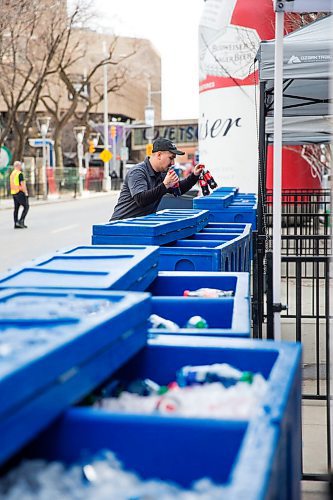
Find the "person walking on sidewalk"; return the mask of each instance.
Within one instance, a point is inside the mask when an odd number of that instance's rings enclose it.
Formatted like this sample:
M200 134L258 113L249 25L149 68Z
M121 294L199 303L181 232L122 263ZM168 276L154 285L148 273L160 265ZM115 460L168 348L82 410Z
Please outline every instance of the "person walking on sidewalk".
M180 182L177 175L173 169L174 161L177 155L184 155L185 153L177 149L176 145L169 140L164 138L159 138L154 141L151 156L146 157L144 161L133 166L129 171L126 177L120 193L118 201L111 218L110 221L142 216L155 213L162 198L166 193L173 193L173 189L178 186L181 194L183 194L190 190L198 181L201 172L204 167L203 165L197 165L193 168L193 172L185 179Z
M29 209L28 193L22 170L22 164L19 160L14 163L14 168L10 176L10 187L14 202L14 229L28 228L25 224L25 219ZM22 205L23 208L20 219L19 216L19 210Z

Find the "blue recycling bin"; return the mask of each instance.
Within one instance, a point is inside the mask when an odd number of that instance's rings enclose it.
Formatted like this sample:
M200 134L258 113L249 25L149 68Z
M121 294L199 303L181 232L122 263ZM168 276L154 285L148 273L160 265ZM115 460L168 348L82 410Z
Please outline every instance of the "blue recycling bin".
M235 204L236 205L231 204L226 208L222 210L210 210L209 221L212 222L249 223L252 225L252 230L256 230L257 224L256 220L257 208L256 204L252 206L246 207Z
M192 189L185 194L176 197L172 194L167 194L163 196L158 206L158 211L166 209L193 209L193 198L198 195L198 189Z
M106 224L99 224L93 225L92 244L120 244L140 244L159 245L189 236L200 230L208 224L209 211L205 210L196 210L191 208L182 210L172 209L163 210L153 214L141 217L112 221Z
M32 286L40 288L74 288L99 290L122 290L143 291L147 288L157 275L158 268L159 248L152 246L127 245L97 246L88 245L65 249L54 254L36 259L27 264L0 276L0 288L21 288Z
M251 231L248 224L247 229L240 233L225 233L205 232L205 230L190 237L166 244L160 247L159 270L182 271L182 270L193 271L228 271L241 272L250 270L251 238Z
M195 198L193 201L193 208L209 210L209 222L216 222L243 223L248 223L252 224L252 229L256 230L257 197L254 193L240 193L236 191L230 191L228 192L217 189L209 196Z
M228 291L232 291L234 296L238 296L242 298L249 298L250 290L250 284L249 273L214 272L166 271L160 271L155 279L147 290L154 296L163 297L174 297L182 298L185 290L196 290L200 288L213 288Z
M80 460L83 454L94 454L103 449L114 451L127 469L134 470L145 478L157 478L174 481L187 488L192 482L206 476L224 487L223 498L227 500L264 500L271 497L285 500L300 499L301 460L300 416L301 400L301 345L292 343L189 337L185 339L164 336L154 340L116 373L114 377L127 380L150 378L163 385L173 379L175 372L184 365L229 363L239 369L260 372L268 381L268 391L258 406L258 413L249 420L172 417L158 415L118 414L98 408L74 408L70 410L34 443L30 451L34 456L71 463Z
M200 233L224 233L222 232L231 233L236 233L240 234L244 232L249 233L247 232L251 232L252 228L250 224L244 223L236 223L212 222L208 224L207 225Z
M15 453L68 407L79 400L101 383L145 345L147 333L147 318L151 311L150 295L146 293L116 292L86 292L79 290L39 290L26 288L22 290L8 290L0 292L0 340L2 348L0 371L0 433L1 437L0 456L0 464Z
M152 313L164 318L172 321L180 327L175 335L188 335L211 336L224 337L249 338L251 334L250 315L250 304L249 297L240 297L238 293L235 297L231 297L207 299L202 299L186 297L152 297ZM189 319L194 316L200 316L205 319L208 325L207 328L187 328L186 325ZM149 328L149 336L170 334L174 332L166 329Z
M193 208L199 209L199 208L212 211L216 210L220 210L226 208L234 199L234 192L228 192L218 193L215 189L210 195L206 196L200 196L193 199Z

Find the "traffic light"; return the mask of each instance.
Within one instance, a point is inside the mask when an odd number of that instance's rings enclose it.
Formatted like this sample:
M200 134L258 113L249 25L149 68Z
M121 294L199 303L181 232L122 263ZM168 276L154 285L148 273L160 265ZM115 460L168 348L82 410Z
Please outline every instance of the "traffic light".
M93 140L89 140L88 142L89 146L89 153L94 153L95 151L95 146Z
M114 126L111 126L111 137L113 140L116 136L117 131L116 126L112 125Z
M152 154L153 144L149 143L150 144L146 144L146 156L150 156Z

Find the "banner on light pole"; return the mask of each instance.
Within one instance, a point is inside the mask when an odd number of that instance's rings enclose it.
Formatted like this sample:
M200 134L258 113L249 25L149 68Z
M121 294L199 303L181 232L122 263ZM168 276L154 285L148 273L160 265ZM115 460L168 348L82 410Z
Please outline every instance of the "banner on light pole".
M154 127L154 106L146 106L145 109L145 124L152 128Z

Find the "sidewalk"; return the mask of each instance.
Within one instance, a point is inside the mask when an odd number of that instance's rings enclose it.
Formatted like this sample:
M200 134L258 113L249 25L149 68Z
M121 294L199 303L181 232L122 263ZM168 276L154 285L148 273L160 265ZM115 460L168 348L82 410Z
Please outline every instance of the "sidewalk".
M118 196L120 190L112 190L106 192L84 191L82 196L78 196L74 197L71 193L59 195L55 195L53 194L48 196L47 199L33 197L29 197L29 206L37 206L50 203L58 203L74 201L79 201L85 199L107 196ZM10 196L10 198L0 198L0 210L13 210L14 206L13 200Z

